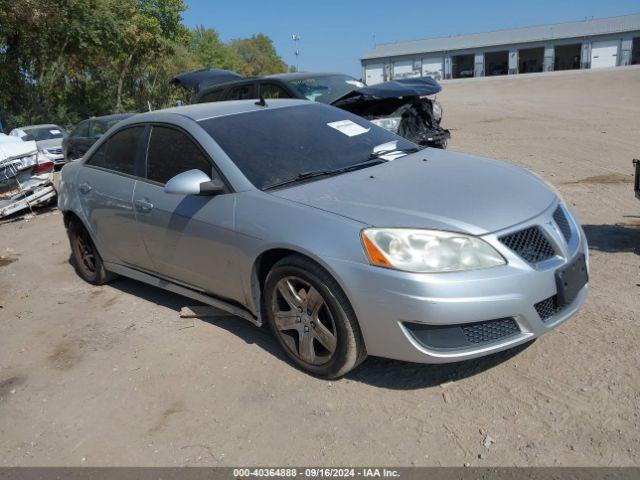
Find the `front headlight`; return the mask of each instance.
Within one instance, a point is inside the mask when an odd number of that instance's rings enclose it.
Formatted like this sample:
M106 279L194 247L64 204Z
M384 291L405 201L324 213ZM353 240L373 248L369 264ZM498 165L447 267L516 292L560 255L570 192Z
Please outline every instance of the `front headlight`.
M54 155L47 151L43 149L38 151L38 155L41 156L45 157L46 159L51 160L54 158Z
M384 118L380 118L371 120L371 122L393 133L397 133L400 123L402 117L388 117Z
M442 118L442 114L443 112L441 104L438 101L434 100L432 102L432 110L434 117L434 119L438 122L440 122Z
M371 264L378 266L411 272L422 273L453 272L487 268L506 264L506 260L490 245L480 238L459 233L433 230L393 228L369 228L363 230L361 234L363 246Z

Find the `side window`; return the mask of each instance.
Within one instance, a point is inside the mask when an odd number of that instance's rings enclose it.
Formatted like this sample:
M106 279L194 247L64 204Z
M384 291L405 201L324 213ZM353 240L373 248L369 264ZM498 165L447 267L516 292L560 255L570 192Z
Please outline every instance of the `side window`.
M256 98L254 84L249 84L247 85L243 85L231 88L231 89L227 95L225 100L238 100Z
M88 135L88 129L89 123L90 122L86 121L77 125L73 132L71 136L74 137L87 137Z
M101 121L92 121L89 130L89 134L88 136L92 138L98 138L104 134L108 128L107 127L105 123Z
M134 175L135 169L135 161L136 153L139 141L144 129L143 127L132 127L118 132L109 138L92 156L86 164L100 167L129 175Z
M178 130L166 127L154 126L151 135L147 157L147 179L163 184L176 175L192 169L199 169L211 177L213 169L207 158L196 144L185 134Z
M292 97L287 93L285 89L275 84L261 84L260 86L262 97L265 99L290 98Z
M198 103L215 102L222 100L224 91L224 89L218 89L206 93L203 95L198 99Z

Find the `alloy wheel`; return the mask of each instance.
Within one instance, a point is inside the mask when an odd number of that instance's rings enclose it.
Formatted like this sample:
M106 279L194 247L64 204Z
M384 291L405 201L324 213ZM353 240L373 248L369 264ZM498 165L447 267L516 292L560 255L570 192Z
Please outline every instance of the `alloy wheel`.
M288 276L278 280L272 296L271 307L277 333L291 352L297 357L306 363L313 365L321 365L329 361L336 350L337 342L337 330L333 316L320 292L308 282L296 276Z
M74 251L78 265L88 276L94 275L96 271L96 263L95 250L92 242L88 234L84 228L78 228L73 233L73 239Z

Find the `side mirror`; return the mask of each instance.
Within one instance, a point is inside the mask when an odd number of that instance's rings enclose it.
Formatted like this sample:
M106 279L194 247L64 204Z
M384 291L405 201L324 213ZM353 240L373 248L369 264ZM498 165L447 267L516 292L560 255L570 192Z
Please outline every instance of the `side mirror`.
M188 195L202 195L213 196L221 194L225 192L225 185L219 180L213 180L206 174L200 170L194 169L179 174L170 179L165 185L164 192L169 194Z

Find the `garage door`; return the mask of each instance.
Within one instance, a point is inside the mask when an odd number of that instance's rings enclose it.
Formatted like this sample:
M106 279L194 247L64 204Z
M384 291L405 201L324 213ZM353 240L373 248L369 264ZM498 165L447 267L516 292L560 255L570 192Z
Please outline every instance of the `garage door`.
M422 76L429 76L437 80L442 80L443 76L443 57L428 57L422 59Z
M618 46L619 42L616 40L608 40L606 41L592 42L591 64L591 68L598 68L615 67L617 63Z
M368 85L373 85L384 81L383 72L384 64L372 64L370 65L366 65L365 70L365 83Z
M393 78L395 79L410 78L415 76L419 76L419 73L415 74L413 70L413 60L408 60L406 61L397 61L393 63Z

